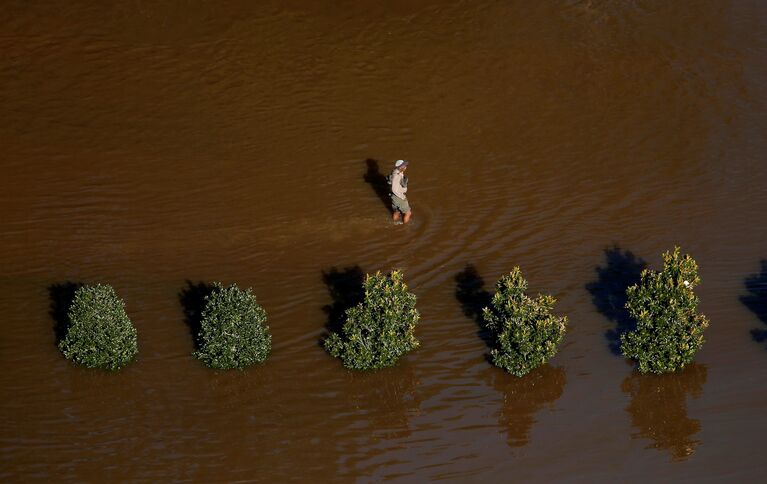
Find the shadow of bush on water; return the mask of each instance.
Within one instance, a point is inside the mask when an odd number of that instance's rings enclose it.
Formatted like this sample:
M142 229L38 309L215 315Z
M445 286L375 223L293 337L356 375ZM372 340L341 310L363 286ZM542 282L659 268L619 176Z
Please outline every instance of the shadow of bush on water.
M48 287L48 291L50 300L50 309L49 313L54 322L54 331L56 346L64 339L68 331L70 322L68 315L69 310L73 302L75 294L78 288L82 287L84 283L68 281L66 282L53 284Z
M750 310L753 312L762 323L767 324L767 260L760 260L761 268L760 273L751 275L744 279L744 284L749 294L740 297L740 301ZM767 330L754 328L751 332L753 339L758 342L762 342L767 341Z
M205 307L205 298L213 292L214 285L200 281L196 284L189 280L186 280L186 286L178 293L179 302L182 308L185 318L185 323L188 327L193 341L194 349L199 351L200 345L200 334L202 313Z
M346 318L346 310L362 302L364 298L364 291L363 284L365 275L359 265L340 269L333 267L326 271L322 271L322 280L329 292L332 303L321 307L327 315L325 330L320 339L319 344L323 347L323 343L329 334L341 332Z
M523 377L516 377L501 371L493 371L492 386L503 395L503 403L499 415L499 425L507 432L507 444L511 447L521 447L529 443L531 430L536 421L536 414L547 406L551 406L562 396L566 380L566 373L563 367L554 367L546 364L533 370Z
M620 346L620 335L635 329L635 322L630 316L625 307L627 300L626 291L628 287L640 282L641 273L647 266L646 262L629 251L621 249L617 244L604 250L606 264L595 268L598 279L585 285L585 289L591 294L593 303L599 312L616 325L615 329L609 329L605 334L611 352L616 355L621 355Z
M695 453L696 446L701 442L693 437L702 429L699 421L688 417L686 401L688 397L700 398L707 378L707 369L705 365L693 363L677 373L660 375L633 373L622 382L620 390L630 395L631 400L626 409L631 418L631 424L637 431L632 434L632 438L644 438L652 441L647 447L669 452L673 461L685 460Z
M373 159L368 159L365 161L367 168L367 170L363 177L364 181L370 184L375 193L389 212L391 205L390 190L387 176L381 173L378 161Z
M469 263L465 266L463 270L456 274L455 279L456 285L455 296L460 305L465 316L474 320L478 328L477 334L490 350L494 345L494 336L492 332L485 327L483 316L483 308L491 305L492 294L485 289L485 283L474 265Z

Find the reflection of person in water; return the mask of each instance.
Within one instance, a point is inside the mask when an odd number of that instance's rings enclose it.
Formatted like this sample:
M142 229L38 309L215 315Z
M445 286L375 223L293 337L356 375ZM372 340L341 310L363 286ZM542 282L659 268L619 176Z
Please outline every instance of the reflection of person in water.
M700 430L700 424L698 420L687 418L686 397L691 396L697 398L701 395L707 376L707 368L699 364L692 364L679 373L660 375L645 375L634 373L624 380L621 387L622 391L630 394L631 401L626 410L631 416L632 426L638 429L637 433L632 434L632 438L647 438L653 441L647 448L664 449L670 452L673 460L684 460L695 452L695 448L699 441L692 439Z
M494 379L493 386L503 394L504 402L500 412L499 425L508 431L507 443L511 447L522 447L528 443L531 429L536 420L535 414L561 397L566 381L566 374L563 368L544 365L519 378L510 376L505 373L498 372Z
M408 162L404 160L397 160L394 169L389 177L389 181L391 189L392 208L393 212L392 218L396 222L402 220L405 224L409 222L412 214L406 194L407 191L408 177L404 174L408 166Z

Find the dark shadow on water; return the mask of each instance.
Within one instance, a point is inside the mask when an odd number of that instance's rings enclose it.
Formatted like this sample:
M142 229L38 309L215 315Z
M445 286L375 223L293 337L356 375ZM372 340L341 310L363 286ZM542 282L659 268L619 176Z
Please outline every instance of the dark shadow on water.
M611 352L620 356L620 335L635 329L635 324L625 307L627 300L626 292L627 288L639 282L642 270L646 269L647 263L636 255L615 245L604 250L606 261L604 266L596 267L597 280L585 285L586 290L591 294L593 303L599 312L616 325L614 329L610 329L605 333Z
M700 364L691 364L680 372L661 375L643 375L635 371L622 382L621 390L630 395L631 400L626 409L630 416L632 427L636 430L631 437L647 439L653 441L646 447L669 452L673 461L680 461L689 458L695 451L700 441L694 438L701 428L700 421L688 417L686 401L688 397L700 398L707 378L707 368Z
M485 326L483 318L483 308L490 305L492 297L491 293L486 290L484 281L473 264L467 264L464 269L455 276L456 287L455 296L462 308L464 314L469 318L473 319L477 325L478 329L477 334L490 349L494 346L494 340L492 332L488 330Z
M345 311L363 301L364 297L364 273L358 265L340 270L335 267L322 272L322 280L327 287L332 300L331 304L323 306L323 311L329 316L325 327L326 331L322 336L319 343L322 347L325 338L331 333L340 332L345 321Z
M391 208L390 187L386 175L382 174L379 167L378 161L371 159L366 159L367 170L363 178L373 189L375 193L379 198L386 208L389 212Z
M54 284L48 287L48 291L50 300L50 309L49 313L54 322L54 332L56 344L63 340L67 333L69 328L69 320L68 313L74 299L76 290L83 285L83 283L67 281L68 282Z
M552 405L562 396L564 387L566 383L566 373L563 367L555 367L545 364L520 378L501 371L493 371L493 387L504 396L499 416L499 426L507 432L507 442L510 447L523 447L529 442L531 430L536 421L536 414L546 407Z
M762 323L767 324L767 260L760 261L761 267L760 273L750 275L744 280L744 284L749 294L740 297L740 301L750 310L753 312ZM753 339L760 343L767 341L767 330L754 328L751 332Z
M200 344L199 335L201 327L201 319L205 304L205 298L213 292L214 285L203 282L194 283L187 279L186 285L180 292L178 296L185 316L185 322L189 329L193 342L195 351L200 348Z

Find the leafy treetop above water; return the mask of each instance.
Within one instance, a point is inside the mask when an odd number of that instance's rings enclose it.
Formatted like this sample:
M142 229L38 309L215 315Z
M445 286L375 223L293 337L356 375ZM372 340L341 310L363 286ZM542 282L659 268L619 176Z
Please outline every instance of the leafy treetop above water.
M627 290L628 301L626 306L630 314L637 322L636 330L621 336L621 349L624 356L635 360L641 373L663 373L677 371L692 362L695 354L702 346L704 342L703 332L709 323L705 316L697 313L698 299L694 293L694 289L700 282L697 264L688 254L682 256L680 248L676 247L673 252L663 253L663 269L659 272L647 269L642 272L640 282Z
M102 284L80 286L76 291L68 313L69 326L65 335L58 346L66 358L88 367L109 370L117 370L131 361L137 353L137 333L125 311L123 302L117 295L111 286Z
M535 298L528 297L525 293L529 284L522 276L519 267L514 267L510 273L500 278L496 284L496 291L492 298L491 305L483 309L483 315L486 326L494 335L495 345L490 354L494 364L516 376L522 376L546 362L555 355L566 331L567 316L553 316L552 311L556 301L551 295L539 295Z
M332 333L324 342L325 349L333 356L341 359L347 368L358 370L367 370L383 368L396 364L399 358L419 345L414 333L415 328L420 316L415 308L416 296L409 292L401 272L396 270L387 275L378 272L374 275L368 275L363 283L365 300L346 311L346 320L340 332Z
M250 288L241 291L235 283L225 288L221 283L214 283L212 292L205 296L205 306L202 312L199 337L200 349L193 354L210 367L218 369L240 369L265 362L271 350L271 336L266 322L267 316L266 312L258 303Z

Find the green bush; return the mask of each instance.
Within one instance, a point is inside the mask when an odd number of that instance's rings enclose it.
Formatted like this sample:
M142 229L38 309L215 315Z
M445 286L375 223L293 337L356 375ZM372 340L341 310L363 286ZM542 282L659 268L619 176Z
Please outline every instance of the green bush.
M258 303L250 288L244 291L238 288L235 284L225 287L219 283L214 283L212 292L205 297L205 306L202 313L199 337L200 348L193 354L209 367L219 369L240 369L264 362L271 351L271 336L266 322L267 316L265 311Z
M332 356L342 359L344 366L356 370L369 370L393 366L401 356L418 347L419 343L414 334L414 330L419 318L419 313L415 308L416 296L408 291L401 272L395 270L386 276L378 272L374 275L368 275L363 284L365 294L362 302L346 311L346 320L340 333L333 333L325 339L324 346Z
M559 345L565 334L567 321L566 316L554 316L551 312L556 301L551 295L539 295L534 300L525 294L528 284L523 277L519 268L515 267L510 273L496 282L496 293L492 296L491 306L483 308L483 316L487 329L492 332L495 344L490 354L495 365L516 376L520 377L546 362L556 354Z
M125 311L123 302L117 295L112 287L108 285L97 284L78 287L74 295L74 299L68 313L69 326L65 336L59 343L59 347L66 358L90 368L99 368L107 370L117 370L131 361L137 353L137 333Z
M703 331L709 325L706 317L696 312L699 301L692 290L700 283L695 261L688 255L681 256L679 246L672 252L663 253L664 266L660 273L648 269L642 272L640 282L627 290L628 299L626 307L636 322L636 330L621 335L621 349L624 356L635 360L641 373L663 373L677 371L693 361L694 355L704 344Z

